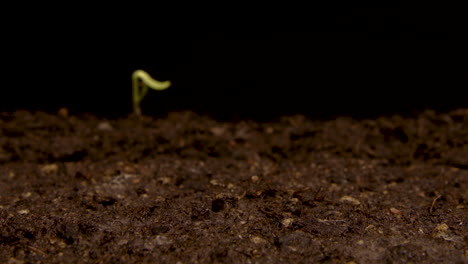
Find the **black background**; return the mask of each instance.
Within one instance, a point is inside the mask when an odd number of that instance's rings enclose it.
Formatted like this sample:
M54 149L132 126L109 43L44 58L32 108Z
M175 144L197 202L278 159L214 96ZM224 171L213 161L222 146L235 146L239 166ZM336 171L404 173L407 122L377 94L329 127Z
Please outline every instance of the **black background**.
M460 33L452 32L429 13L416 14L400 8L352 8L329 17L321 26L301 31L246 27L215 31L175 28L160 30L150 26L135 28L124 23L99 23L89 24L77 22L64 26L57 20L39 19L23 25L21 29L8 28L3 31L2 73L3 85L0 100L0 111L12 111L18 109L40 110L55 112L61 107L67 107L72 114L88 112L107 117L116 117L131 113L131 73L137 69L143 69L159 80L171 80L173 85L165 91L150 91L142 103L143 114L158 115L173 111L188 109L220 118L267 118L299 113L317 118L343 115L370 117L385 114L409 114L429 108L442 111L468 106L468 101L463 95L465 88L460 65L462 47Z

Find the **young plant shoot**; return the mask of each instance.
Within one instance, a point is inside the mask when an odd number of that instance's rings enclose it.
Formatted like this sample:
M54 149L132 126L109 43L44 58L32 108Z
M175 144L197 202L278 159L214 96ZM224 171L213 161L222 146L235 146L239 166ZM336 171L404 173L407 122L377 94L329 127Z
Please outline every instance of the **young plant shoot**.
M133 103L134 113L138 116L142 115L140 107L140 103L146 94L149 88L156 90L164 90L170 87L171 83L172 82L168 81L161 82L154 79L146 72L142 70L135 70L132 75L133 97Z

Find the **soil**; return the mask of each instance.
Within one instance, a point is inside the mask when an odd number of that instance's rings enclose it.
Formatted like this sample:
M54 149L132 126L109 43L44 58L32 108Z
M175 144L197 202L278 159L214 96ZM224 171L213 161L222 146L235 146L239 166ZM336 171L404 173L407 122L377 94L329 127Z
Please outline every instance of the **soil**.
M325 120L314 120L301 115L287 116L268 122L258 122L250 120L222 121L187 111L170 113L165 116L139 118L132 116L113 119L101 118L90 114L68 115L63 109L58 115L41 112L17 111L0 114L0 263L468 263L468 109L460 109L440 114L430 110L408 117L398 115L359 120L347 117Z

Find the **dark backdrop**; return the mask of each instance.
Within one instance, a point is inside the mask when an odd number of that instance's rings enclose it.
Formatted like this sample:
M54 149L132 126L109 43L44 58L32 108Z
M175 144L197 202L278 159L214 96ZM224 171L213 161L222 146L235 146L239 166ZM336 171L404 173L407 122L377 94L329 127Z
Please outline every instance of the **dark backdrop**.
M137 69L143 69L159 80L172 80L173 86L164 91L150 91L141 104L145 114L162 114L172 111L188 109L222 118L268 118L286 114L302 113L315 117L328 117L338 115L350 115L358 117L369 117L383 114L410 113L428 108L443 111L468 106L468 101L463 95L464 87L458 62L461 48L459 34L451 32L436 22L392 9L377 9L369 10L357 8L335 16L323 28L306 31L283 31L243 29L238 31L156 30L135 30L124 25L104 24L89 26L76 25L63 28L58 22L29 24L23 30L11 29L4 40L3 59L3 85L0 100L0 111L11 111L17 109L41 110L55 112L61 107L67 107L72 114L88 112L104 116L121 116L131 112L131 73Z

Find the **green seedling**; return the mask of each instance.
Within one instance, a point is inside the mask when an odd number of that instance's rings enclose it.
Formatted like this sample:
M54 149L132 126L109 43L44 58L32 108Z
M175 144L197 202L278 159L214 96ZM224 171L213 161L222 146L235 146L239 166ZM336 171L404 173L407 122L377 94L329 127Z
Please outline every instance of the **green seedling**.
M142 70L135 70L132 75L133 97L133 104L134 112L137 116L141 116L140 103L146 94L149 88L156 90L164 90L170 87L171 83L172 82L168 81L161 82L154 79L146 72Z

